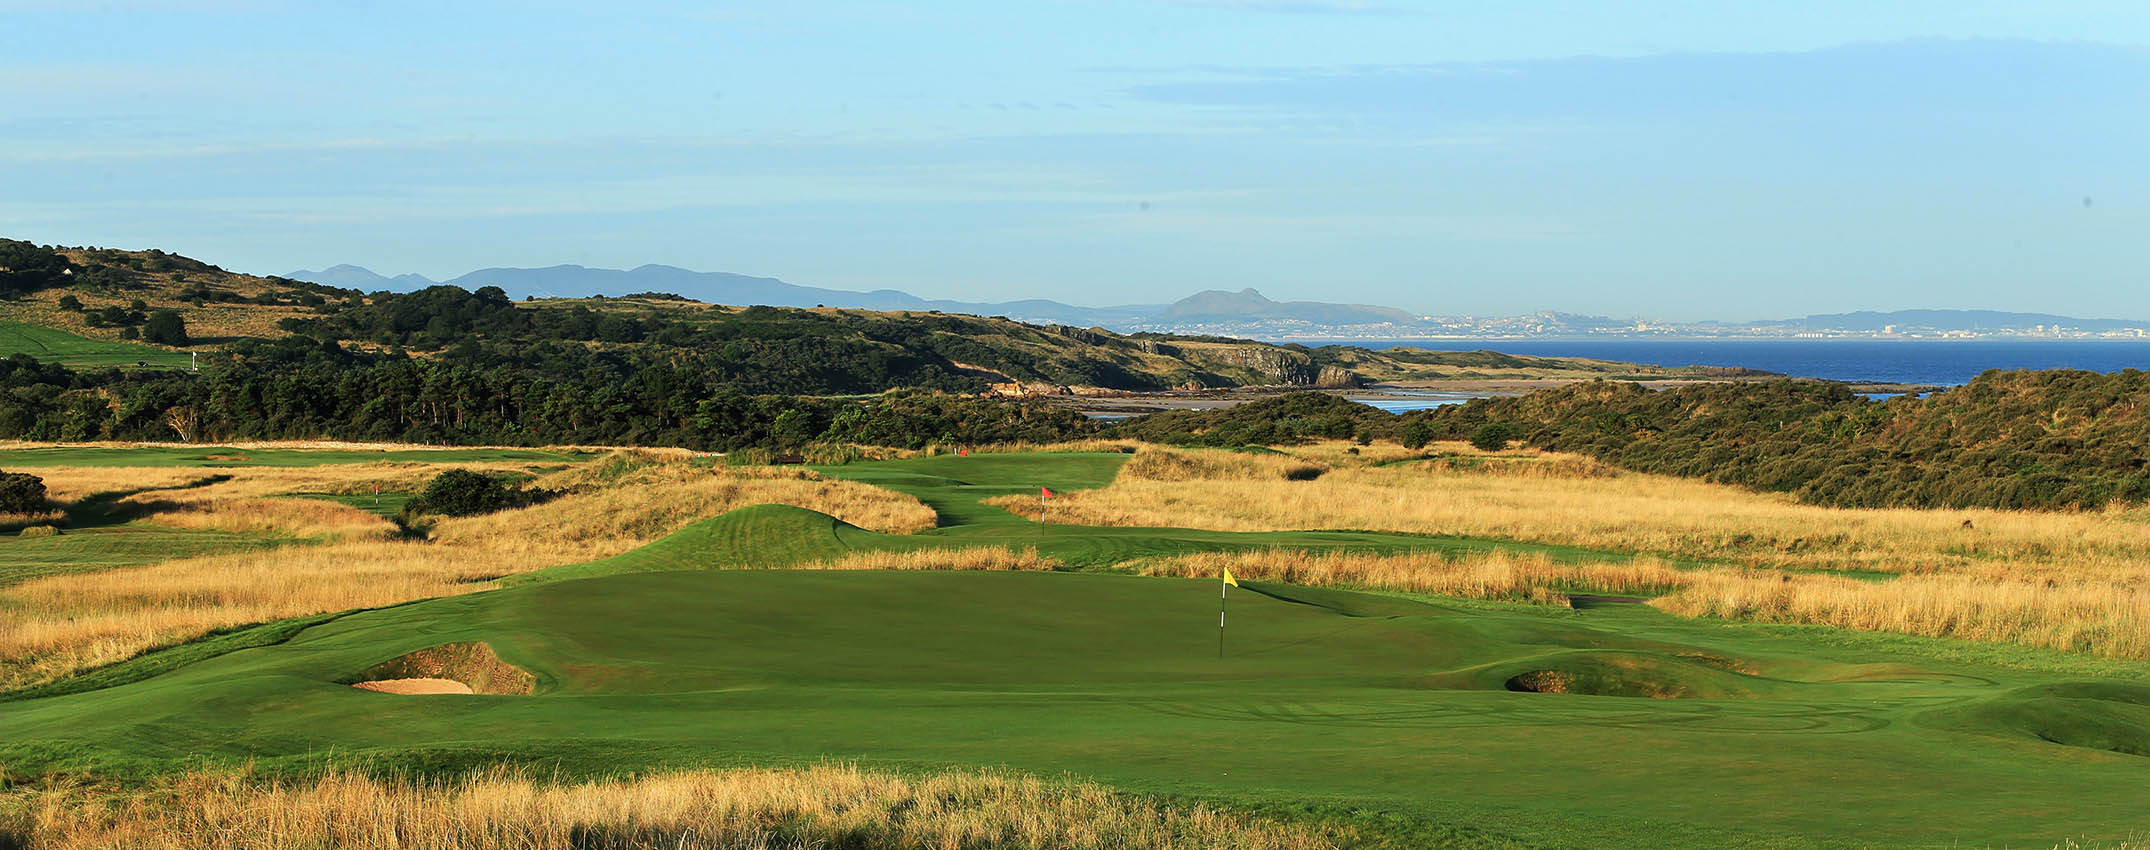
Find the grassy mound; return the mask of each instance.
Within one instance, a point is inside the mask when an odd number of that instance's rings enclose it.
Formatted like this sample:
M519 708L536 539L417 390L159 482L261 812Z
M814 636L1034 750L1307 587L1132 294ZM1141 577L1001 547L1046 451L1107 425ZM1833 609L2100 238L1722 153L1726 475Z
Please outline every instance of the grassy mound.
M462 683L474 694L500 695L528 695L535 689L536 678L526 671L501 659L487 643L471 641L445 644L408 653L369 668L356 678L360 682L412 679L442 679Z
M882 534L862 529L824 513L786 505L767 504L744 507L695 523L651 543L614 557L588 563L559 567L511 578L512 583L570 580L620 574L675 571L779 568L802 562L837 558L861 549L899 549L917 546L904 536ZM772 540L785 541L781 546L767 545Z
M1703 699L1750 698L1783 690L1769 681L1690 658L1660 652L1576 652L1526 662L1522 665L1533 668L1514 673L1501 681L1503 689L1518 692L1669 699Z
M1989 735L2035 739L2059 745L2150 757L2150 685L2115 683L2074 682L2029 688L1966 708L1938 713L1931 719L1944 727Z

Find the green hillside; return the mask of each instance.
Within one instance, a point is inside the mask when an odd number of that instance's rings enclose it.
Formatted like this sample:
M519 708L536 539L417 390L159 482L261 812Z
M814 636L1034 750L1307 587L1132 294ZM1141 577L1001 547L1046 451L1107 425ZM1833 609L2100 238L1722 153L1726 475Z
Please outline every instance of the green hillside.
M91 339L57 329L19 322L0 320L0 357L25 355L40 361L81 368L153 366L173 368L186 367L192 362L189 354L142 344Z

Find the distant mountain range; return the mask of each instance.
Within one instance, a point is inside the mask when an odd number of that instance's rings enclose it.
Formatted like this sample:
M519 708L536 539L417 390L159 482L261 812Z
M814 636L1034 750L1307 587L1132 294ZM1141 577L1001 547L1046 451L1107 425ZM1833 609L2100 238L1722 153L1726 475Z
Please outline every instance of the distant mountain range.
M1299 321L1329 325L1378 324L1385 322L1403 324L1417 323L1418 318L1402 310L1381 306L1300 301L1278 302L1268 299L1251 287L1235 292L1212 290L1201 292L1166 307L1156 318L1168 321L1191 323L1248 321Z
M648 292L667 293L716 304L933 311L1003 317L1031 323L1101 327L1121 332L1162 331L1220 334L1272 339L1460 337L1521 338L1625 336L1629 335L1790 337L1810 333L1864 335L1929 332L2035 333L2038 328L2103 333L2150 329L2150 320L2086 319L2039 313L1932 309L1824 314L1791 319L1673 323L1549 312L1501 318L1429 318L1386 306L1303 301L1277 302L1252 289L1202 291L1172 303L1087 307L1040 299L988 302L928 299L897 290L853 291L796 285L777 279L651 264L624 270L565 265L542 268L486 268L440 282L470 289L495 285L515 298L619 296ZM438 283L415 273L388 277L354 265L337 265L319 271L297 270L284 277L353 289L407 291Z
M387 277L355 265L338 265L317 271L301 270L288 273L287 278L352 289L406 291L443 283L473 290L485 286L498 286L513 298L615 296L646 292L667 293L716 304L805 307L822 306L880 310L940 311L1003 317L1029 322L1128 329L1156 325L1237 325L1277 322L1302 322L1326 325L1352 325L1415 322L1413 315L1395 308L1315 302L1276 302L1251 289L1201 292L1173 304L1082 307L1038 298L997 303L927 299L896 290L861 292L795 285L778 279L717 272L702 272L654 264L623 270L564 265L541 268L485 268L442 282L411 274Z

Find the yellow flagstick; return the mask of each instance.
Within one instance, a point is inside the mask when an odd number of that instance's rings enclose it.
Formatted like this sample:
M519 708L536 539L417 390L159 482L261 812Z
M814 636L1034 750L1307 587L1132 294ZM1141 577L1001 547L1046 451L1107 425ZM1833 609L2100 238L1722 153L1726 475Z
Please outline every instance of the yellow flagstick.
M1223 571L1220 586L1220 610L1218 640L1218 658L1222 659L1224 648L1225 602L1228 587L1235 587L1239 586L1227 567Z

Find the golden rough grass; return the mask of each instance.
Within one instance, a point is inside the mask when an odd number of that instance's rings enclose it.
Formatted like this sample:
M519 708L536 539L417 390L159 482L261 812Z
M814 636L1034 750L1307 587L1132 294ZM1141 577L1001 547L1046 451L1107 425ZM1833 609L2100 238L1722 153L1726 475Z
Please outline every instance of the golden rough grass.
M1470 468L1449 459L1428 463L1338 468L1314 480L1278 484L1273 476L1293 460L1272 456L1147 448L1106 488L1068 493L1044 503L1046 521L1080 524L1172 526L1244 531L1350 528L1464 535L1569 545L1750 566L1913 573L1978 571L2024 578L2103 576L2136 580L2150 579L2150 511L2138 509L2067 513L1978 510L1838 509L1799 504L1780 494L1762 494L1688 479L1610 471L1587 459L1564 455L1512 452Z
M1473 553L1459 558L1431 552L1382 555L1359 553L1317 553L1301 550L1190 553L1138 564L1137 569L1144 575L1184 577L1218 577L1227 568L1237 577L1312 586L1336 586L1402 591L1455 597L1566 605L1569 600L1559 587L1628 593L1653 593L1687 584L1690 574L1648 558L1632 563L1558 564L1541 554Z
M287 498L294 494L354 494L415 491L440 472L453 467L490 473L528 473L534 465L511 462L434 464L413 462L379 462L298 467L241 467L221 469L182 467L47 467L35 471L46 482L49 498L65 508L94 497L121 494L112 507L142 513L134 522L178 528L275 535L345 539L385 539L398 533L394 523L357 508L321 499Z
M792 770L689 771L583 782L542 782L514 772L498 771L451 782L386 781L344 772L305 782L262 781L238 774L193 773L144 792L120 795L67 788L13 793L0 834L13 846L52 850L124 847L140 850L493 850L603 846L609 850L803 850L838 846L858 850L929 848L1032 848L1036 850L1314 850L1334 845L1311 831L1202 806L1172 807L1091 784L1053 783L1001 772L952 772L911 779L842 765Z
M1032 521L1044 521L1044 500L1037 495L1025 494L1008 494L978 500L983 504L1000 507L1016 515Z
M545 504L478 517L442 519L428 541L352 539L318 545L188 558L142 567L41 578L0 589L0 690L26 687L226 627L492 589L497 577L614 555L662 536L694 520L753 504L782 503L823 511L860 527L895 533L932 527L933 511L911 497L858 483L821 480L802 470L707 467L678 463L637 464L631 460L614 464L607 481L603 470L570 469L539 481L574 491Z
M2150 589L2091 582L2077 583L2002 581L1951 575L1913 575L1878 583L1825 575L1798 575L1761 571L1706 571L1691 574L1686 587L1651 604L1676 614L1765 622L1822 624L1851 629L1894 632L1924 636L2013 643L2123 658L2150 659Z
M72 289L51 289L19 296L0 306L0 318L57 328L86 338L122 341L120 327L91 327L84 314L110 306L126 307L137 297L145 301L150 310L177 309L184 318L195 349L208 350L214 346L213 340L226 337L274 338L285 334L276 323L286 317L311 317L317 315L312 309L289 305L275 306L248 304L211 303L202 307L174 298L179 289L159 287L117 294L96 293ZM59 297L75 294L85 310L78 312L58 308ZM138 340L128 342L167 348ZM227 276L234 280L243 276Z
M284 499L218 499L187 502L175 509L157 514L152 522L169 527L261 534L285 534L302 537L330 537L346 539L386 539L398 533L396 525L388 520L351 506L319 499L288 498Z
M1041 556L1034 546L1019 550L1005 547L971 547L947 549L930 549L898 552L886 551L861 551L840 558L790 567L786 569L817 570L929 570L974 571L1052 570L1062 566L1057 559Z
M810 471L793 467L711 467L667 462L636 467L599 461L538 479L533 486L569 490L575 494L528 508L483 516L442 520L433 530L433 539L447 545L477 545L493 551L517 551L548 562L545 566L610 557L660 537L690 522L748 505L770 503L794 505L826 513L865 529L903 535L935 527L936 517L932 509L911 497L866 484L826 479Z
M1044 443L1016 442L993 443L964 447L975 453L1067 453L1073 452L1134 453L1143 444L1137 441L1121 439L1085 439Z
M1343 466L1311 481L1280 482L1273 476L1290 460L1261 455L1145 449L1108 488L1075 492L1026 506L1047 521L1079 524L1195 527L1235 531L1347 528L1453 534L1580 546L1731 565L1741 569L1692 571L1680 589L1654 603L1673 613L1762 621L1811 623L1939 637L2005 642L2128 658L2150 658L2150 516L2141 507L2069 514L1981 510L1835 509L1798 504L1787 497L1684 479L1613 471L1584 458L1528 451L1483 458L1442 444L1440 460L1385 466ZM1900 574L1893 581L1869 582L1835 576L1781 573L1775 569L1879 571Z

